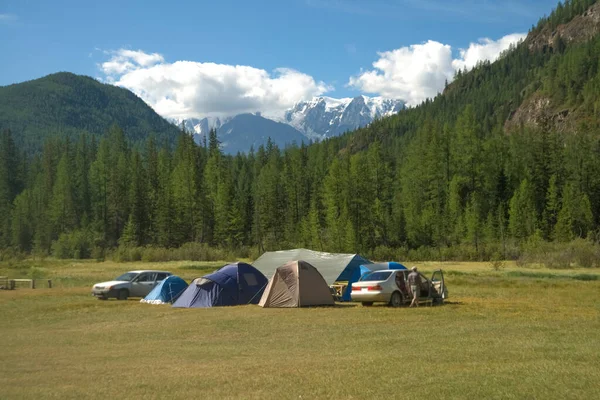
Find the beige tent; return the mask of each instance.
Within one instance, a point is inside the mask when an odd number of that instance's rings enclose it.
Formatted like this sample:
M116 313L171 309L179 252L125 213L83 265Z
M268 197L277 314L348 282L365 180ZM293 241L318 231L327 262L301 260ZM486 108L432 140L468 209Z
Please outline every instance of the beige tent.
M317 269L307 262L303 261L291 261L276 269L265 290L259 303L263 307L294 307L324 305L334 305L334 301L327 284Z

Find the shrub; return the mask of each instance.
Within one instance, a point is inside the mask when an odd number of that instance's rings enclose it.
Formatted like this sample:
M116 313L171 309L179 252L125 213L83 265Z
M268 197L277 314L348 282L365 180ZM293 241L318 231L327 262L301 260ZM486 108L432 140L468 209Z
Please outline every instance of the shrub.
M0 249L0 261L20 261L24 259L26 255L23 253L13 248L8 248Z
M553 269L563 269L575 266L586 268L596 267L600 265L600 246L590 240L580 238L568 243L549 242L538 240L530 241L524 245L524 250L522 255L516 265L523 266L530 264L541 264Z
M90 258L92 251L93 244L92 234L86 230L78 230L61 234L57 240L52 243L52 253L55 258L68 259L72 258L79 259L85 259Z
M31 266L29 269L28 274L29 279L39 279L45 276L45 271L41 268L39 268L35 266Z

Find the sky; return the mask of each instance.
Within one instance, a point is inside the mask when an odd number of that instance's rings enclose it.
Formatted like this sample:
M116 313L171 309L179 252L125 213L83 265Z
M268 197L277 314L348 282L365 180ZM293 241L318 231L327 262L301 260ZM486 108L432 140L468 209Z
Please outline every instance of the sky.
M442 90L446 81L451 81L457 69L472 68L479 60L495 60L503 50L522 39L530 28L555 7L557 0L241 0L197 1L107 0L96 2L81 0L0 0L0 86L38 78L55 72L66 71L91 76L101 81L130 89L165 117L180 118L234 115L238 113L259 111L274 116L298 102L320 96L339 98L366 95L401 99L414 106Z

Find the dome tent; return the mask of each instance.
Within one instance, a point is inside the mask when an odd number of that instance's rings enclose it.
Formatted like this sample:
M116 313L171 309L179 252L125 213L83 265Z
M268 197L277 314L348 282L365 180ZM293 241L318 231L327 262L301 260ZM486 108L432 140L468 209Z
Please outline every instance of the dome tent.
M295 307L325 305L334 305L334 301L328 286L323 277L316 268L307 262L303 261L291 261L276 269L265 290L260 300L259 305L263 307Z
M188 286L187 282L178 276L171 275L166 278L157 284L149 294L139 302L151 304L165 304L174 302Z
M250 304L257 304L264 289L268 282L266 277L259 271L251 265L244 263L233 263L225 266L211 274L195 279L173 305L173 307L180 308L204 308L208 307Z

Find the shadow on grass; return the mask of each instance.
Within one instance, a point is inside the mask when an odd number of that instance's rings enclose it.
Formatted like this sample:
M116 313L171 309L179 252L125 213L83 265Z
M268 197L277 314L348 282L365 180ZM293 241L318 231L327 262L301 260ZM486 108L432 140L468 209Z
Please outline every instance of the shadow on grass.
M445 301L443 305L463 305L466 303L459 301Z
M359 306L359 303L347 302L336 302L334 306L322 306L324 307L343 308L354 308Z

